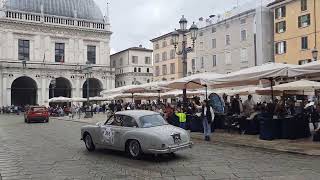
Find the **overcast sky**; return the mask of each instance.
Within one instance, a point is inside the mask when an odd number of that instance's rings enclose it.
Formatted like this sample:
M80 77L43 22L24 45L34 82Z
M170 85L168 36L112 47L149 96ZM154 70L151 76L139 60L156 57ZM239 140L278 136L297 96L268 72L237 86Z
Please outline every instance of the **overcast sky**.
M236 6L238 1L240 5L251 0L109 0L110 4L110 10L111 26L113 34L112 33L111 48L111 53L117 52L124 49L141 44L145 47L149 48L153 47L149 40L160 35L171 31L179 26L178 22L182 14L185 15L188 20L190 25L193 21L197 21L201 17L208 17L209 15L222 13L231 9ZM98 4L103 12L105 13L107 0L95 0ZM262 0L255 0L259 2Z

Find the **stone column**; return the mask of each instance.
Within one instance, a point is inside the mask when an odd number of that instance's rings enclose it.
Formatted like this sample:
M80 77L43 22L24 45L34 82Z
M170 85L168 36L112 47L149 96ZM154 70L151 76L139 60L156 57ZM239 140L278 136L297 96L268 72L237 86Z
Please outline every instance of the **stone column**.
M0 74L0 88L1 92L2 92L3 88L3 75L1 71ZM3 93L1 93L0 94L0 109L3 105Z
M41 100L42 98L41 102L38 103L41 105L46 105L46 104L48 101L48 97L46 95L46 91L47 87L46 89L47 83L46 78L44 75L41 80Z
M2 93L2 104L3 106L7 106L7 97L6 99L7 95L7 79L6 75L2 75L2 87L1 91L2 89L1 95Z
M80 83L80 79L79 78L81 77L77 77L76 82L75 93L72 95L75 97L82 97L80 91L81 88L80 85L81 87Z

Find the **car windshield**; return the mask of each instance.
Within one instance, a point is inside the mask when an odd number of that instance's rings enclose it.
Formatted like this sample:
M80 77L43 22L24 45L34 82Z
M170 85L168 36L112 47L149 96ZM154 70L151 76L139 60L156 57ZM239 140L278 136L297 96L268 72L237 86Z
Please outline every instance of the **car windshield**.
M153 114L155 115L150 115L144 116L140 118L140 121L142 128L147 128L159 126L166 125L167 123L163 118L162 116L158 114Z

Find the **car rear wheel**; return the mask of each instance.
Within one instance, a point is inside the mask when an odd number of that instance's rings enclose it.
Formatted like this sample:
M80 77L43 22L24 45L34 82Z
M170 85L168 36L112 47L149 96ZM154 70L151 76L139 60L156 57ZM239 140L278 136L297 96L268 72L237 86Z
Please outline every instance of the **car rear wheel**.
M89 152L91 152L95 150L95 146L94 145L91 137L90 134L87 134L84 138L84 140L86 147Z
M141 157L142 153L141 147L139 142L136 140L131 140L128 144L127 151L128 155L132 158L135 159L139 159Z

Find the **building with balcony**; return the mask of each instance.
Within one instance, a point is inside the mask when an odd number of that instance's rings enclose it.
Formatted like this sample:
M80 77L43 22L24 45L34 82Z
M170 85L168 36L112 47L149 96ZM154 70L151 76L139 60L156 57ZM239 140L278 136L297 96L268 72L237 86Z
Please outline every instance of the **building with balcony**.
M298 64L304 64L313 61L312 50L319 48L317 44L320 44L320 0L276 0L269 4L268 7L271 8L274 14L274 37L275 61L279 63Z
M153 77L152 54L153 50L144 48L140 45L139 47L132 47L111 55L111 67L115 68L115 86L118 87L129 85L138 85L148 83L152 81Z
M110 49L109 45L111 33L108 16L103 16L100 9L93 0L31 0L27 1L13 0L2 1L0 8L0 106L17 105L21 106L38 104L41 105L48 105L48 98L61 96L66 97L77 97L98 96L102 90L114 88L114 72L110 65ZM92 66L92 73L86 73L83 69L88 61ZM87 78L89 81L89 94L87 94Z

